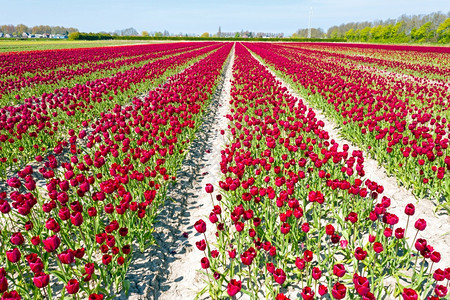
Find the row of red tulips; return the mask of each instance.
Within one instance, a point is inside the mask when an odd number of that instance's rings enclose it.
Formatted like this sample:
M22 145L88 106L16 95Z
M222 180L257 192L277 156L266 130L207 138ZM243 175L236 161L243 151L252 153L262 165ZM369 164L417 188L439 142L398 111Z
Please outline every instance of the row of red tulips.
M76 127L68 131L70 137L65 145L70 153L68 158L50 155L42 161L42 167L35 171L29 164L6 182L11 190L7 193L0 193L0 210L4 226L1 231L0 248L0 290L3 299L33 299L71 296L95 299L114 298L115 292L127 291L129 284L125 279L127 268L132 261L134 247L138 244L141 251L153 245L152 226L159 207L163 203L168 185L176 177L176 172L207 109L232 45L226 43L178 75L174 75L143 99L134 97L131 105L117 105L92 118L96 120L89 124L86 122L78 133ZM38 172L45 178L45 187L37 187Z
M219 182L220 195L211 198L215 205L207 220L198 220L193 226L202 235L195 246L205 254L200 263L208 278L208 290L213 299L234 298L246 294L252 299L286 299L290 297L306 299L326 298L339 299L379 299L389 297L400 297L406 300L421 299L439 299L446 296L450 277L450 271L439 264L441 254L417 234L426 229L426 220L414 218L415 208L411 203L405 209L405 216L398 216L389 212L391 200L383 195L384 187L364 177L364 158L361 151L348 152L348 145L338 145L323 128L324 123L316 118L313 110L307 108L304 103L287 92L270 72L256 61L244 46L239 44L236 49L231 96L231 112L227 117L230 121L229 129L230 141L222 152L221 170L225 179ZM404 217L411 218L411 224L404 229L395 225ZM206 240L206 230L215 231L216 241ZM417 236L412 240L406 239L406 231L415 231ZM214 195L214 186L206 185L206 192Z
M166 78L199 59L211 51L217 49L221 45L216 43L206 47L199 47L196 51L182 52L167 58L148 63L138 68L134 68L124 72L118 72L111 77L101 78L81 84L77 84L72 87L58 89L51 93L45 93L41 96L33 96L27 99L23 105L0 108L0 171L4 177L8 169L15 166L15 169L22 167L29 162L29 158L40 155L47 149L53 149L56 154L60 153L62 147L66 143L67 135L72 130L80 131L79 126L90 123L94 117L118 104L122 105L130 102L132 96L142 92L163 82ZM164 56L163 51L159 55Z
M390 174L394 174L407 188L412 188L415 194L421 198L427 195L437 199L448 199L450 195L449 173L450 169L450 154L448 148L450 135L449 110L450 93L442 86L427 86L419 83L399 80L391 82L381 75L327 61L327 56L323 54L312 56L310 51L305 54L301 50L295 51L283 47L263 44L248 44L249 48L259 55L293 86L297 88L313 106L319 108L329 117L340 125L342 134L369 152L383 165Z
M110 76L118 72L124 72L132 68L137 68L151 61L194 49L207 46L209 44L189 43L185 44L175 43L173 44L158 47L154 45L115 47L117 48L116 53L112 53L111 59L106 60L96 61L96 56L92 56L88 63L81 63L74 65L66 66L61 62L62 67L45 72L37 72L33 74L28 73L21 76L15 76L12 74L7 78L0 81L0 106L22 103L23 99L32 95L41 94L45 92L51 92L55 89ZM140 51L129 51L129 55L121 55L124 51L120 48L129 48L139 50ZM51 56L53 51L46 51L47 55ZM71 50L76 53L79 49Z
M351 62L357 61L360 64L373 66L385 70L414 75L422 77L444 80L450 76L450 67L448 59L449 52L447 47L429 47L421 48L406 46L398 46L394 48L390 47L386 48L385 45L373 45L363 48L349 44L337 44L315 43L307 44L287 44L294 49L311 50L322 52L327 54L331 60L339 59Z
M17 77L25 75L45 74L50 71L64 68L68 68L79 65L82 66L94 64L103 61L107 61L113 59L120 59L123 57L130 57L144 55L150 51L155 52L163 51L174 46L171 44L150 44L148 45L116 46L110 47L79 48L75 49L46 50L13 52L9 53L0 53L0 78Z

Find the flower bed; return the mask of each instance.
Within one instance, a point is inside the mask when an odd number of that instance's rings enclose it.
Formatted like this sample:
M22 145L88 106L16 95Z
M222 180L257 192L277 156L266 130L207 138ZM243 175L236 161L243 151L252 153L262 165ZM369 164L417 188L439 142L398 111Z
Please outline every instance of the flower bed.
M43 161L43 167L36 171L28 165L6 181L12 192L1 193L0 209L4 226L1 232L0 271L0 291L4 298L34 298L72 295L93 299L114 298L114 293L122 289L127 291L130 283L124 280L135 246L139 245L141 251L153 244L152 227L158 208L164 198L167 185L175 179L176 171L199 127L219 79L225 61L231 49L232 44L218 44L194 54L198 56L217 49L178 75L174 75L143 99L134 98L132 105L116 105L93 117L93 123L83 122L84 128L72 128L67 132L70 137L66 142L70 153L69 160L51 155ZM36 187L37 171L45 178L45 187ZM145 75L145 69L140 71L136 80ZM185 56L185 62L193 56ZM168 60L175 63L180 60Z
M137 68L154 60L163 58L211 45L211 43L203 44L195 43L183 44L175 43L168 45L156 45L134 46L115 47L101 51L94 51L86 53L86 49L82 49L66 50L61 52L66 54L70 53L69 57L76 57L78 53L80 59L74 61L75 64L69 64L65 61L66 57L59 55L61 51L49 51L32 55L16 54L18 56L24 56L28 57L27 64L23 63L6 69L8 76L0 81L0 106L11 105L11 103L23 103L23 99L37 94L48 93L60 88L70 86L76 83L80 84L97 79L111 76L118 72L124 72L132 68ZM33 66L37 63L39 67L44 61L47 68L30 70L23 74L24 70L29 66ZM5 61L14 60L13 55L5 55ZM105 53L110 54L105 57Z
M307 101L324 112L327 116L341 126L341 132L344 136L369 152L384 166L389 173L395 175L402 184L411 189L418 198L430 197L442 202L445 207L450 210L449 202L450 192L449 174L450 170L450 153L448 148L450 135L449 110L450 93L445 85L429 85L419 82L412 82L403 79L391 80L382 75L336 62L327 61L325 55L307 57L300 51L287 50L282 47L259 44L248 44L249 48L260 56L294 87L298 88Z
M194 51L188 52L151 62L138 68L133 68L125 72L119 72L110 77L102 78L82 84L77 84L72 87L57 89L51 93L46 93L26 99L24 104L0 108L0 149L1 153L0 162L0 171L5 179L7 170L11 169L16 170L29 162L31 157L40 156L47 149L54 149L55 153L60 153L63 147L68 145L67 134L73 130L78 135L80 126L88 126L100 113L112 109L116 103L122 105L130 102L132 96L143 92L166 80L167 76L173 75L210 52L218 48L221 44L213 44Z
M399 216L388 212L392 201L383 195L384 187L364 177L364 158L361 151L348 152L348 145L337 145L322 128L325 123L316 119L314 111L306 108L302 101L293 96L239 43L236 49L233 81L229 132L231 141L222 152L221 168L224 178L219 183L221 195L211 198L215 205L207 221L199 220L193 226L202 235L208 230L216 232L216 241L207 240L206 235L195 244L205 255L200 264L208 277L207 288L212 299L234 298L245 295L253 299L323 298L344 299L378 299L401 296L405 299L439 299L445 297L450 276L450 268L439 264L441 254L423 239L405 240L405 231L422 231L426 229L426 220L414 218L414 204L408 204L404 210L409 222L406 228L397 227ZM214 194L213 186L206 186L206 193Z

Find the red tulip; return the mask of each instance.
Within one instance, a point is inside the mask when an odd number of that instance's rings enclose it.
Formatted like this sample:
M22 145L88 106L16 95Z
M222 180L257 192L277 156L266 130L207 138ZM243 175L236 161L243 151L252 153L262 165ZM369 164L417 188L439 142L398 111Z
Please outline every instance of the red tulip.
M282 269L278 268L279 269L276 269L273 275L276 282L281 285L285 282L286 278L286 274L285 273Z
M203 257L201 260L201 266L204 270L205 269L209 268L210 264L210 263L207 257Z
M367 254L368 253L361 248L362 247L357 247L355 250L354 254L356 259L359 260L364 260L366 258Z
M58 257L62 264L70 264L74 262L75 262L75 258L72 250L70 249L58 254Z
M312 276L314 280L316 280L320 279L321 275L322 275L322 271L317 267L314 267L312 270Z
M232 297L234 296L241 290L242 284L240 280L231 279L227 286L227 292L230 297Z
M213 193L214 189L213 185L208 183L208 185L207 183L205 189L207 193Z
M332 291L332 295L334 299L344 299L346 295L346 289L345 285L342 284L338 282L334 284Z
M60 240L57 236L53 235L42 241L42 242L44 245L44 249L48 252L54 252L59 246L61 241Z
M336 264L335 266L334 264L333 270L333 274L337 276L338 277L342 277L344 276L346 272L345 268L343 264Z
M409 216L414 215L415 211L415 206L412 204L410 203L406 205L405 210L405 214Z
M301 295L304 300L313 300L314 298L314 294L315 294L313 290L309 287L307 286L302 290Z
M381 253L384 249L383 250L383 245L381 243L377 242L375 242L373 246L374 251L377 253Z
M24 243L24 239L23 235L19 232L14 233L11 237L10 240L10 242L14 245L22 245Z
M42 288L46 287L49 283L49 275L42 272L41 272L34 274L33 281L34 285L38 288Z
M417 300L418 298L417 292L415 290L408 288L404 288L402 294L401 294L404 300Z
M79 282L75 279L70 279L65 287L68 294L75 294L79 291L80 285L79 287Z
M206 223L202 220L201 219L199 220L194 224L194 228L196 229L198 233L204 233L206 230Z
M12 263L16 263L20 260L21 256L21 253L18 248L14 248L11 250L6 251L6 256L8 260Z

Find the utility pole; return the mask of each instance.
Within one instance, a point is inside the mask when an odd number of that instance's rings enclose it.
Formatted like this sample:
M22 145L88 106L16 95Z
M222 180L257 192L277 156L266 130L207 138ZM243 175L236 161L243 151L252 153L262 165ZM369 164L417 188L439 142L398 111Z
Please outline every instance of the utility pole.
M309 21L308 32L308 36L307 36L309 40L311 37L311 22L313 11L312 7L310 8L309 17Z

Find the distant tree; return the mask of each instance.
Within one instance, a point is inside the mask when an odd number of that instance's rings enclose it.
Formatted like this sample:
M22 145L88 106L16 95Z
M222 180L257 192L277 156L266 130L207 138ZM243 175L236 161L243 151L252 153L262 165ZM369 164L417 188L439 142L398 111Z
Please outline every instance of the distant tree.
M141 35L144 37L149 37L149 33L146 31L142 31Z
M236 32L234 36L235 38L239 38L240 36L239 32Z
M125 28L127 29L122 30L122 35L125 36L137 36L138 34L137 30L131 27L129 28Z
M404 23L405 22L401 21L397 23L392 27L391 36L392 41L397 42L403 42L406 36L406 35L402 30L403 27L404 29Z
M381 25L379 25L372 28L371 27L370 34L371 38L373 41L377 41L381 39L383 31L383 26Z
M450 43L450 18L447 18L445 21L440 24L436 31L436 32L438 36L438 42L441 43L445 44L446 43Z
M360 40L363 41L368 41L369 37L369 36L371 29L370 27L366 27L360 30Z
M204 32L201 36L202 38L206 38L209 37L209 33L208 32Z
M431 25L432 25L431 22L428 22L424 24L419 28L415 31L414 38L416 40L419 42L422 42L426 40L424 39L430 38L433 34L430 29Z
M413 27L410 32L410 34L411 40L415 41L414 40L416 39L416 35L417 29L416 27Z
M18 35L22 35L25 32L29 33L29 27L23 24L20 24L16 26L16 30L14 31L16 31Z
M359 41L360 39L360 29L357 29L354 31L353 40Z
M163 35L163 33L161 32L155 32L154 36L157 37L162 37Z
M439 12L435 12L425 15L411 15L413 16L403 15L396 19L378 20L371 22L353 22L330 27L327 31L327 38L336 38L345 37L349 40L366 42L370 41L383 42L393 42L397 43L406 42L443 42L442 36L445 36L440 32L445 32L446 25L442 25L450 16L450 12L445 13ZM303 30L296 33L300 36L304 35L306 31Z
M18 24L17 26L11 25L0 25L0 32L3 32L5 34L12 34L16 35L21 36L24 32L34 34L67 34L71 32L78 32L78 28L73 28L71 27L67 28L60 26L36 25L38 26L29 27L23 24Z
M380 39L383 40L390 40L392 36L393 30L394 25L390 24L383 26L382 27L380 31Z
M337 36L338 32L338 26L333 26L329 28L327 32L327 36L328 38L332 38L332 36L333 34Z
M345 33L345 38L346 36L347 40L353 41L355 38L355 32L353 28L352 28Z
M80 33L78 32L70 32L68 36L69 40L79 40L80 38Z
M335 39L339 37L338 33L338 29L334 29L331 33L330 37L333 39Z
M324 31L320 28L311 28L311 38L323 38L324 34L325 35ZM308 36L308 28L304 28L302 29L298 29L296 33L297 37L302 38L307 38Z
M5 34L13 34L13 33L15 30L15 26L10 24L11 25L2 25L1 27L1 31Z

